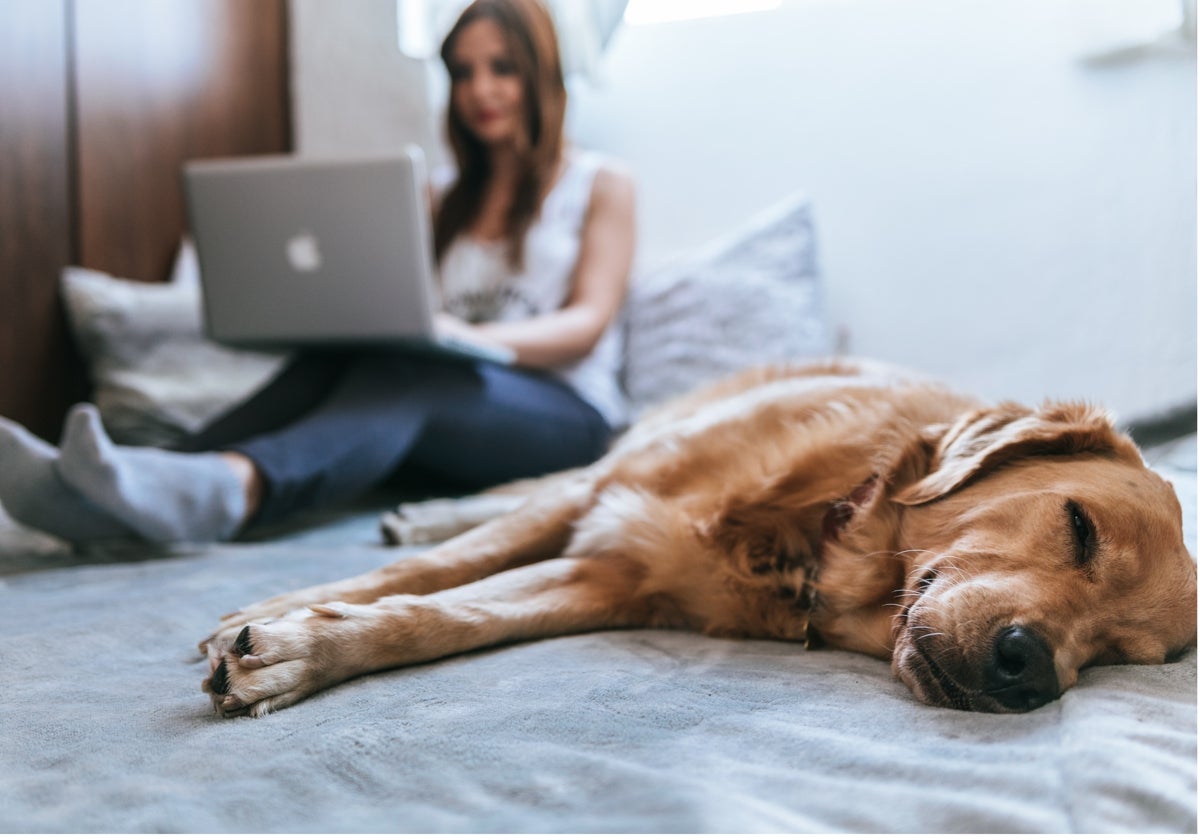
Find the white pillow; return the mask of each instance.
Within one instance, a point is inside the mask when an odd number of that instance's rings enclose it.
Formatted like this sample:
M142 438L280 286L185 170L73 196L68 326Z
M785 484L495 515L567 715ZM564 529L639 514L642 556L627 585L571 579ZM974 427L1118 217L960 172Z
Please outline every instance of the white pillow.
M816 259L815 235L810 202L797 195L757 217L731 235L707 247L694 258L632 281L626 308L626 338L623 383L634 418L650 406L718 378L757 365L824 356L832 351L831 333L826 320Z
M113 439L119 442L166 446L193 432L263 385L281 366L284 356L232 350L211 342L203 335L198 261L190 240L182 242L168 284L151 284L116 278L98 271L77 267L65 267L60 281L70 326L87 362L94 388L93 398Z

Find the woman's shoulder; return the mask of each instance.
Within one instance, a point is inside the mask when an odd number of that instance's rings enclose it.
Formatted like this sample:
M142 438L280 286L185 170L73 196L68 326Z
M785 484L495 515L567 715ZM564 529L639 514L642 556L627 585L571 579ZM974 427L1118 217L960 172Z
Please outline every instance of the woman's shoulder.
M569 163L590 174L592 183L592 202L619 199L626 195L632 196L635 184L632 172L625 162L615 156L592 150L573 148L569 152Z
M591 203L593 207L604 206L623 208L631 206L635 192L635 182L631 171L623 161L613 157L603 156L597 162L592 187Z
M630 170L626 163L618 157L604 152L572 146L566 151L566 158L568 165L581 167L581 169L593 171L598 176L625 178L631 180Z

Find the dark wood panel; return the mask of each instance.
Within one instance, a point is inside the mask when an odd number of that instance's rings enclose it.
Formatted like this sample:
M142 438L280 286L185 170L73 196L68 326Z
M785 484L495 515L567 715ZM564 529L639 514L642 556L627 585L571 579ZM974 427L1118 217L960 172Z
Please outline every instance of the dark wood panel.
M180 163L189 158L278 152L290 149L286 8L284 0L75 0L74 28L78 133L79 245L82 264L125 277L149 281L165 280L185 222L179 174Z
M74 356L57 296L60 268L72 259L69 154L67 19L64 4L42 0L3 0L0 4L0 415L15 418L44 436L57 438L59 420L69 401L81 395L82 381L78 359Z
M79 264L142 280L164 279L185 223L178 167L187 158L286 151L290 148L286 0L0 0L0 414L24 423L45 437L56 438L66 406L87 396L87 377L67 331L58 295L59 275L64 264Z

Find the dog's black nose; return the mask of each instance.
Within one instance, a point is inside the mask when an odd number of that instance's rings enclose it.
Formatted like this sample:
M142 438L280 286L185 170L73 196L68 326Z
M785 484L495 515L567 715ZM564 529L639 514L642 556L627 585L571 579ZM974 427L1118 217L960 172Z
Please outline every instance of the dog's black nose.
M996 637L991 658L984 670L984 687L986 692L1006 708L1015 711L1030 711L1058 697L1060 693L1051 650L1046 642L1036 633L1028 628L1017 625L1003 628Z

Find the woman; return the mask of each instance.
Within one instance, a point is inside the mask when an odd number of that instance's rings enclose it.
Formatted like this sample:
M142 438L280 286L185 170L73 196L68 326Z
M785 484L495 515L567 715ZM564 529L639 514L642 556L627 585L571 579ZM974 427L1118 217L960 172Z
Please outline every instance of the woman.
M0 419L0 501L14 518L74 542L133 536L156 542L222 540L300 510L346 500L381 483L400 468L417 468L468 489L583 464L602 454L613 427L624 419L615 376L619 359L613 324L622 301L633 256L634 192L630 178L590 155L565 148L562 134L566 96L551 18L537 0L477 0L462 15L443 43L442 57L451 79L448 132L458 176L435 200L435 246L443 289L439 329L507 348L517 356L515 368L376 353L302 355L264 389L175 451L115 445L107 438L94 405L75 406L68 418L59 450L10 421Z

